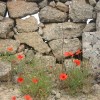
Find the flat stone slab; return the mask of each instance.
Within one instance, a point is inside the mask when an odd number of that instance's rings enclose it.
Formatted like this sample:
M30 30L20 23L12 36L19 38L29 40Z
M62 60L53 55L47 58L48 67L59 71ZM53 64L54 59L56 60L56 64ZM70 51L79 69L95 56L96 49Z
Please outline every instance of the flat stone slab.
M43 38L48 41L55 39L62 39L64 37L66 39L68 39L78 37L82 35L82 31L85 27L86 24L82 23L77 23L69 22L66 22L62 23L57 23L45 24L45 27L43 29Z
M65 13L55 8L48 6L44 7L44 8L40 10L39 17L40 17L40 21L44 23L53 22L64 22L67 18L67 13Z
M36 3L32 2L18 1L11 1L7 2L7 4L9 15L11 18L15 18L24 17L24 16L37 13L39 10L38 5Z
M19 33L28 32L33 32L37 30L38 28L38 23L36 18L32 16L33 17L30 17L26 19L22 20L24 19L16 19L16 26L17 30Z
M37 51L41 53L49 53L51 50L48 45L44 42L41 36L36 32L32 32L28 33L20 33L17 35L15 35L15 38L21 42L19 43L25 43L30 46L32 47Z

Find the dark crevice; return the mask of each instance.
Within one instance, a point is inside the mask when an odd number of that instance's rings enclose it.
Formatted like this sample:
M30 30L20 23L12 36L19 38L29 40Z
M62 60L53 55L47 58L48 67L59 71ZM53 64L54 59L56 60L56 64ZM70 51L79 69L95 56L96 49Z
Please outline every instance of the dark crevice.
M99 0L96 0L97 3Z
M0 1L5 2L9 1L7 0L0 0Z
M89 0L85 0L87 4L88 2L89 4Z

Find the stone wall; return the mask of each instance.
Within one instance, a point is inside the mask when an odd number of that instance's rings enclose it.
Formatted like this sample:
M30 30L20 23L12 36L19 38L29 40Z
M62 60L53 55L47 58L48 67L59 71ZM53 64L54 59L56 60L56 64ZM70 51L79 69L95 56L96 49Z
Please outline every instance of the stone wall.
M99 14L100 8L100 0L48 0L9 0L6 2L2 2L4 1L0 0L0 53L4 54L9 46L14 48L11 54L22 53L23 53L31 59L31 56L44 58L45 64L46 62L48 66L55 66L53 65L57 62L55 61L61 61L63 57L63 53L67 51L71 51L74 53L79 49L83 49L83 57L86 58L90 59L90 61L93 67L100 67L100 34L99 30L100 26L100 12ZM37 19L31 15L34 14L38 13L39 11L40 24L38 24ZM32 17L23 20L22 17L24 17L28 15ZM87 19L93 19L88 25L87 23ZM9 18L6 18L5 16L8 10ZM51 60L51 62L47 62Z

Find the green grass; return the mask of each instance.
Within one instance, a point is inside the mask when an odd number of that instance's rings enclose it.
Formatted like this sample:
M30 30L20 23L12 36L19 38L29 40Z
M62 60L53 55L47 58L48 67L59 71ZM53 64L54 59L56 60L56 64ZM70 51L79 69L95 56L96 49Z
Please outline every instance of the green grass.
M79 92L81 92L81 91L83 87L84 83L88 76L88 71L86 69L80 68L75 68L68 70L68 72L67 73L69 77L68 78L65 82L66 85L68 89L71 94L75 94Z
M74 66L67 69L64 73L65 73L69 76L68 77L65 81L59 81L59 89L62 89L66 91L67 93L67 94L75 96L73 95L77 95L81 93L84 93L83 88L86 87L88 87L85 89L91 89L92 83L91 85L91 80L92 82L93 78L90 74L90 71L91 67L88 60L84 59L86 60L84 60L81 62L81 66Z
M43 71L34 71L36 70L32 71L31 73L25 73L23 77L24 77L24 84L23 82L20 86L20 89L23 94L29 94L34 97L37 98L39 98L39 100L43 100L49 95L51 90L52 84L50 80L51 80L49 76L45 74L47 73ZM32 78L37 78L39 80L37 84L35 84L32 82Z

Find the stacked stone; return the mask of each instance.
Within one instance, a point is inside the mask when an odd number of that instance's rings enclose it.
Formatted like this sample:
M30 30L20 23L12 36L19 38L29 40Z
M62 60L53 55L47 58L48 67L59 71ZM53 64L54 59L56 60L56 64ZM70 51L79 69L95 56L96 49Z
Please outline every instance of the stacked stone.
M43 65L42 62L40 66L48 67L49 66L54 66L57 64L56 61L61 61L63 57L63 53L67 51L71 51L74 53L79 49L81 49L82 47L81 41L80 37L86 33L87 34L86 32L94 31L95 29L95 24L94 22L87 25L86 26L87 19L96 19L96 15L94 11L94 7L98 13L97 22L97 29L99 30L100 25L99 24L99 6L98 1L97 5L95 0L84 0L9 0L5 3L1 1L0 4L0 53L5 54L7 51L7 47L12 46L13 48L13 52L11 52L11 54L24 53L28 59L28 60L34 58L42 59ZM37 20L32 16L28 18L23 20L22 17L38 13L39 11L40 24L38 24ZM87 38L83 36L83 49L85 46L86 41L84 41ZM5 15L8 10L9 18L6 18ZM84 57L85 57L87 51L84 48ZM0 73L4 71L6 69L1 69ZM66 58L65 61L67 60Z
M97 69L100 68L100 0L97 0L98 1L96 4L96 0L92 0L89 0L90 3L93 7L93 9L96 15L95 18L95 23L94 22L89 24L91 24L91 27L92 29L84 31L83 36L82 34L83 39L82 44L83 42L83 57L90 60L90 63L92 67ZM96 27L96 29L93 28L95 24ZM89 25L88 23L87 27Z

